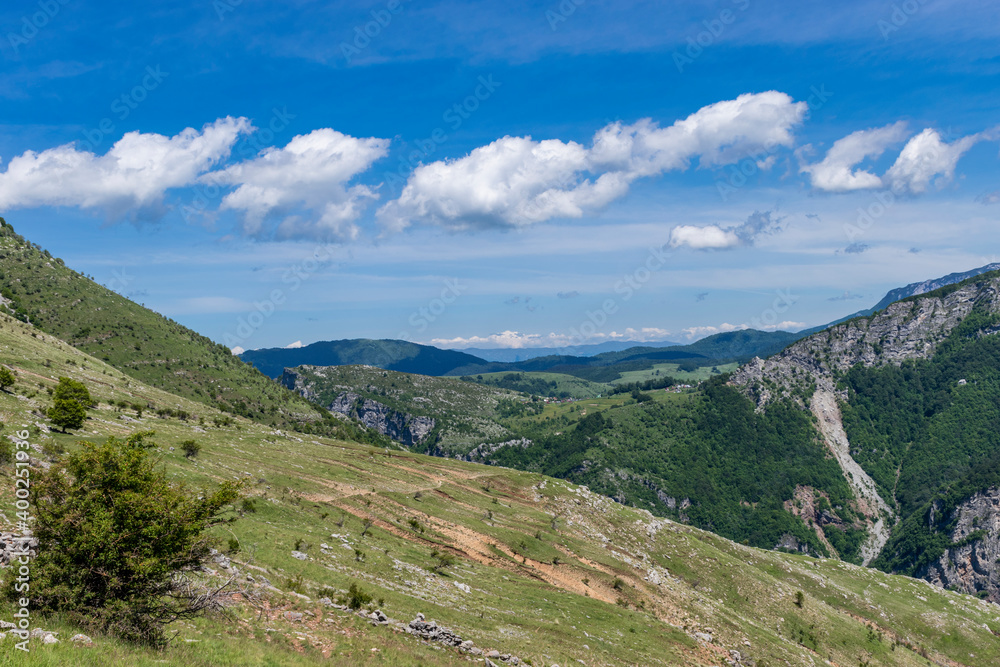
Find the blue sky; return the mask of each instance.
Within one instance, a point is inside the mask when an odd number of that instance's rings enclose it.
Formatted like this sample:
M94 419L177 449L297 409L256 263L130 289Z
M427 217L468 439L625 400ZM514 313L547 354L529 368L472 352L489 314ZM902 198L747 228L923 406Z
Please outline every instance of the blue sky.
M334 2L226 0L137 4L39 0L5 4L0 18L0 213L22 233L96 280L231 347L256 348L352 337L399 338L448 346L547 346L620 340L687 340L735 328L794 329L813 326L872 305L891 287L1000 260L1000 7L994 2L767 2L756 0L709 2Z

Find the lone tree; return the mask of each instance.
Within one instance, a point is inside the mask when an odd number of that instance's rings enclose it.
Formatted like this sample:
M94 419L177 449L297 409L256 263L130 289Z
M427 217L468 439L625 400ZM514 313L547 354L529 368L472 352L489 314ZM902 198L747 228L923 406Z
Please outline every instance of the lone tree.
M53 393L53 407L48 410L48 418L65 433L69 429L79 429L86 419L86 410L93 405L93 400L84 384L62 376Z
M0 390L7 391L9 387L13 386L16 382L16 378L13 372L8 368L6 366L0 365Z
M102 445L81 441L83 448L32 481L32 499L36 516L35 534L41 547L32 567L31 602L42 614L55 613L94 631L112 634L126 641L159 647L165 645L164 626L175 621L189 618L218 605L218 592L199 591L186 574L199 567L209 556L210 541L206 533L211 527L236 520L222 516L241 496L240 482L227 481L200 494L167 479L165 472L148 453L155 445L146 440L152 433L137 433L124 440L111 437ZM2 590L8 599L18 599L13 577Z
M200 452L201 446L196 440L187 440L181 443L182 450L187 458L195 458Z

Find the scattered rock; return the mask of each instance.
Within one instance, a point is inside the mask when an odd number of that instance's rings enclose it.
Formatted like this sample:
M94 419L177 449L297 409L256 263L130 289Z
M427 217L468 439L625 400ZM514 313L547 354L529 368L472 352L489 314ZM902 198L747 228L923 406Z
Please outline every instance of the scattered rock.
M292 557L303 561L308 560L309 557L306 554L299 551L294 550L290 553Z
M91 638L89 636L82 634L77 634L72 637L70 641L76 643L80 643L89 644L93 643Z
M418 618L408 624L408 632L425 640L437 642L445 644L449 646L458 647L463 643L462 639L446 628L440 627L434 622L427 622L421 619L422 614L418 614Z
M302 621L304 615L300 612L284 611L284 617L289 621L294 622L298 622Z

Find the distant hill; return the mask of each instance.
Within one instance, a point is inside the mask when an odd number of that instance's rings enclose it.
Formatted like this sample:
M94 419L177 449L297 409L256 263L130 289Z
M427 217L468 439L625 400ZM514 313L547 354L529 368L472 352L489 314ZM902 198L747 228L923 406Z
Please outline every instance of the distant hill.
M596 344L558 347L516 348L469 348L458 350L492 362L520 362L540 357L565 355L583 357L592 356L608 352L613 352L640 347L657 348L680 345L679 343L665 341L655 342L644 342L623 341L619 342L607 342Z
M285 368L292 368L304 365L328 366L365 365L399 372L442 377L457 368L487 364L486 360L461 352L441 349L400 340L353 339L351 340L321 341L297 349L275 348L246 351L239 356L242 360L252 365L271 378L281 378Z

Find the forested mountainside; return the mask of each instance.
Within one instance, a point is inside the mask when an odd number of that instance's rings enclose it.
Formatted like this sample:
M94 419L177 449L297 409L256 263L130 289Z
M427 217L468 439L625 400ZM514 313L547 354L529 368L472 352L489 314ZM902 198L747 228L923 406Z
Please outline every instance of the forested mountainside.
M997 561L999 512L994 504L1000 479L1000 310L1000 272L991 272L929 293L900 301L869 317L852 320L794 344L774 358L749 364L734 375L734 383L764 411L791 404L809 406L820 422L833 426L823 431L832 450L839 449L841 463L856 464L870 483L867 494L872 523L881 515L885 526L873 564L885 570L925 577L1000 601ZM844 440L838 445L832 437L839 428Z

